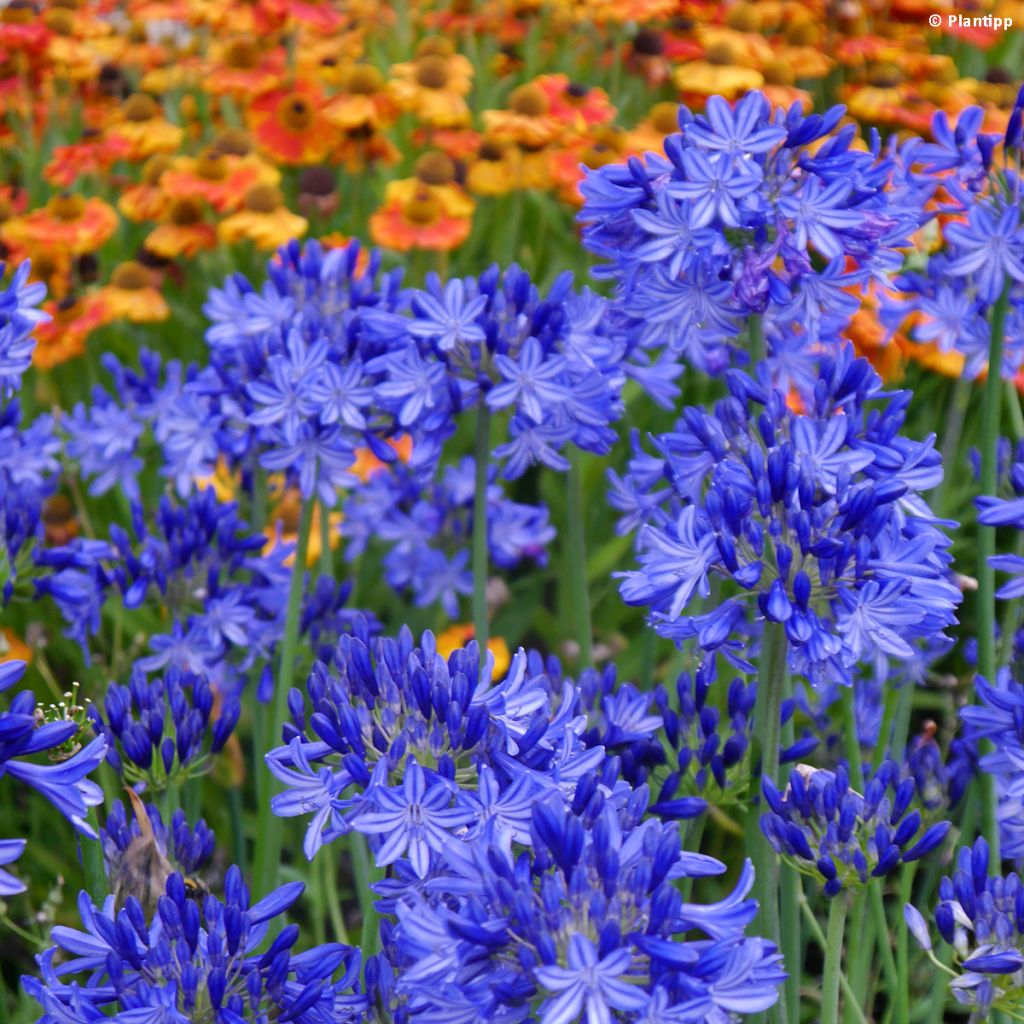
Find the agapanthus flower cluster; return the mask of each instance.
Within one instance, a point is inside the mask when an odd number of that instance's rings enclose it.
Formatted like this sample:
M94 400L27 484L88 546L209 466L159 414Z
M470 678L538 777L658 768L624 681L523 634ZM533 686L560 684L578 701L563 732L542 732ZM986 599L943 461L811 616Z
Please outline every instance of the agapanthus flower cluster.
M999 820L1001 852L1006 859L1017 860L1024 856L1024 686L1012 678L1009 671L1004 669L993 684L980 675L975 677L974 688L979 702L961 708L960 713L967 739L981 743L986 740L991 743L990 751L982 753L979 764L983 771L994 778L998 797L997 815Z
M221 751L233 731L242 710L238 695L223 695L214 689L205 677L170 665L159 678L148 678L144 670L136 664L127 685L110 682L101 710L94 705L91 709L94 729L107 740L107 761L131 786L144 781L148 791L161 792L209 769L212 757Z
M1004 438L1000 438L998 443L997 476L1000 493L995 495L982 495L975 499L978 512L978 523L992 527L1013 527L1024 531L1024 441L1020 440L1013 446ZM1024 596L1024 558L1015 554L998 554L990 557L989 563L996 571L1011 573L1011 579L1002 585L996 593L997 598L1008 600ZM979 458L976 452L971 454L977 472Z
M653 628L680 643L692 641L705 650L732 651L736 627L759 618L784 625L791 668L815 685L849 684L854 664L912 656L914 638L931 638L953 623L960 592L950 578L949 543L920 495L941 480L941 463L930 438L922 442L900 436L910 394L883 395L879 378L865 360L854 360L848 348L820 362L813 403L796 413L762 368L756 379L738 370L726 373L729 395L710 408L688 407L673 431L652 438L657 454L637 453L624 480L612 475L611 503L625 514L619 531L634 529L641 569L625 573L620 592L627 603L650 607ZM700 602L710 596L713 577L724 587L713 608Z
M973 379L984 371L989 360L993 313L1000 304L1004 305L1002 377L1012 379L1024 361L1024 227L1021 216L1021 189L1019 161L1024 93L1022 89L1003 136L981 132L985 111L976 105L964 109L953 127L944 111L935 114L932 126L933 142L916 144L904 156L919 176L940 179L942 190L937 200L936 223L940 237L923 269L913 269L897 277L881 311L883 320L893 332L908 323L911 340L936 346L943 352L957 351L965 358L964 372Z
M14 695L7 708L0 710L0 777L7 776L21 786L27 786L39 792L84 835L96 839L98 834L86 820L89 810L103 801L102 789L87 777L101 764L106 752L106 740L99 736L86 745L75 743L69 751L67 744L80 733L80 724L76 720L41 722L36 712L36 696L28 690ZM0 664L0 692L8 690L22 679L27 666L24 661L12 660ZM0 840L0 864L8 865L24 850L25 841L17 838ZM0 871L0 897L24 891L25 886L6 871ZM51 763L40 763L32 758L48 751Z
M718 374L737 361L738 349L762 340L744 337L744 326L755 316L774 376L803 388L813 386L813 356L820 345L836 342L861 303L857 293L873 278L899 269L911 234L924 220L923 204L935 184L913 180L892 151L883 151L876 132L861 149L855 126L839 127L846 109L841 106L805 116L798 101L787 111L773 108L763 93L753 91L732 106L721 96L710 97L703 114L679 107L679 132L664 139L664 151L591 171L581 184L585 246L609 262L599 272L616 283L615 304L647 344L663 345L703 371Z
M180 874L172 874L150 920L133 896L117 911L111 895L98 907L84 891L78 898L82 929L57 925L50 934L55 945L37 958L41 977L23 977L24 988L44 1009L39 1024L60 1024L72 1020L84 1024L111 1019L162 1020L193 1024L211 1020L258 1024L269 1019L293 1020L298 1024L318 1024L357 1019L360 1000L350 991L359 974L359 951L339 944L321 945L295 955L291 952L300 935L297 925L288 925L263 949L271 922L292 907L304 891L301 882L287 883L253 904L238 867L232 866L225 877L223 900L208 894L201 901L191 898Z
M308 678L306 695L293 689L288 699L293 720L285 727L285 744L266 754L268 768L287 789L272 799L274 812L284 817L312 815L303 846L309 859L325 844L355 829L381 838L374 851L383 864L404 841L420 851L417 868L427 869L430 849L437 853L439 835L430 829L432 818L441 830L500 815L502 804L525 816L537 795L552 790L572 791L582 777L600 766L606 755L602 747L587 747L581 738L587 723L577 688L554 667L551 675L538 655L519 649L503 681L491 680L493 659L489 654L482 667L475 642L442 658L431 633L424 633L418 646L406 628L396 637L371 640L365 628L357 626L352 635L341 638L331 666L317 662Z
M775 1003L784 973L774 946L744 933L756 912L756 903L745 899L754 877L748 861L733 892L717 904L686 903L675 884L677 880L721 873L725 867L711 858L681 851L678 827L646 817L647 787L610 794L601 786L569 807L558 792L533 805L528 850L484 838L468 843L449 840L425 886L404 892L393 908L398 920L384 947L396 970L394 993L413 1019L523 1020L531 1008L543 1024L566 1024L574 1020L703 1021L725 1024L737 1015L761 1012ZM381 882L377 891L390 893L393 887Z
M49 320L49 315L38 308L46 292L46 285L28 281L31 270L31 261L27 259L18 264L10 279L0 292L0 409L13 394L19 390L24 373L29 369L36 343L32 333L35 326ZM0 279L4 277L5 264L0 260Z
M941 938L953 949L955 970L943 969L954 976L948 985L957 1002L972 1009L971 1024L981 1024L993 1010L1002 1010L1014 1017L1024 1011L1024 884L1016 872L993 876L989 874L989 847L980 836L973 845L960 848L955 874L941 879L934 921ZM932 942L929 925L919 910L909 903L904 912L907 923L918 942L931 954Z
M204 820L200 819L193 828L189 825L184 811L179 808L174 813L169 824L165 823L156 804L148 803L143 807L159 853L183 876L190 876L200 871L209 864L215 850L216 836ZM131 821L121 801L116 800L100 831L108 877L116 880L125 870L124 860L129 849L143 837L143 827L137 819Z
M516 264L502 271L496 264L475 278L455 279L442 284L436 274L429 276L426 290L410 292L411 317L379 312L368 316L373 331L390 350L370 364L385 377L375 391L380 402L413 437L416 464L432 464L440 455L442 443L454 432L459 413L482 404L491 413L510 416L493 454L505 477L516 478L537 462L558 470L567 470L566 446L571 443L586 451L607 454L616 435L609 425L622 414L620 394L627 373L628 339L608 315L605 300L589 291L573 292L571 273L561 274L545 295ZM664 368L651 374L669 388L679 368ZM644 376L639 365L632 372Z
M351 486L356 479L349 471L358 447L369 447L380 459L393 460L396 454L383 440L394 432L394 423L377 402L375 388L383 375L370 369L370 362L386 348L366 332L365 315L370 309L392 311L402 306L401 271L380 272L380 254L364 255L357 242L327 252L314 240L301 247L295 241L281 248L267 267L269 278L259 291L240 273L228 280L222 289L213 289L204 310L214 325L206 332L210 364L193 374L157 419L168 473L182 494L188 493L196 477L211 476L220 460L243 473L249 487L257 469L285 473L288 483L298 485L305 499L315 496L328 507L336 504L338 488Z
M839 765L835 771L799 765L791 772L788 786L781 794L770 778L762 778L762 790L769 809L761 818L761 828L775 850L798 869L818 879L830 899L845 889L866 885L870 878L880 877L937 849L950 829L950 821L928 822L912 804L917 791L914 778L902 777L898 763L887 760L868 778L863 796L852 788L845 765Z
M389 548L382 561L385 577L394 589L411 593L414 603L421 606L439 602L449 617L459 616L459 598L473 592L469 559L475 486L475 463L471 457L439 469L434 480L400 461L372 472L368 480L352 490L343 507L346 554L349 559L359 557L371 541L381 541ZM555 535L545 505L529 505L508 499L493 467L489 467L490 481L487 492L487 529L490 563L508 571L529 560L541 565L546 563L546 548Z

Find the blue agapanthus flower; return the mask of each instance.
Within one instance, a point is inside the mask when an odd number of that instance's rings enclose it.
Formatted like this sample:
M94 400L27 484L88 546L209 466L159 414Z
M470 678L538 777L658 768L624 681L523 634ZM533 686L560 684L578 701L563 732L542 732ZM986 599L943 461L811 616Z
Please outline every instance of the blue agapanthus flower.
M13 697L7 708L0 710L0 775L37 791L70 821L78 832L93 839L99 838L96 831L86 820L89 809L103 803L103 791L87 777L102 764L107 748L106 740L100 736L83 747L77 740L81 727L79 722L69 719L39 722L35 694L24 690ZM0 692L8 690L21 679L27 666L24 661L15 660L0 664ZM17 839L0 842L0 864L9 864L20 855L25 843ZM24 891L24 886L6 872L0 872L0 888L5 896ZM42 753L50 753L50 763L40 763L33 757Z
M538 655L519 650L503 680L492 680L491 654L481 668L475 642L442 658L432 634L425 633L417 646L407 628L396 637L371 640L364 627L357 626L352 636L342 636L331 664L317 663L309 677L306 695L294 689L288 698L293 720L285 727L285 744L267 754L268 769L287 788L271 800L276 815L310 817L303 848L310 859L322 846L355 829L375 837L372 846L380 863L392 863L395 844L416 849L415 871L427 871L430 851L439 855L440 833L460 826L483 825L496 814L506 823L490 827L503 834L516 831L512 804L501 807L496 794L513 790L514 804L553 791L570 792L605 760L604 748L585 744L586 716L577 686L562 677L558 665L546 666ZM425 831L408 833L398 826L414 802Z
M920 811L911 806L917 790L912 777L901 777L899 765L889 760L867 779L864 795L852 790L845 766L841 765L834 771L799 765L791 773L785 793L780 793L770 778L762 778L762 790L769 809L761 818L761 828L775 850L802 871L818 879L829 899L846 888L866 885L871 878L882 877L903 864L920 859L940 846L949 830L950 821L928 823Z
M336 943L293 953L300 932L295 924L285 927L270 944L265 943L271 921L293 906L304 891L301 882L288 883L252 904L240 870L232 865L225 878L223 899L208 894L201 902L190 898L180 874L172 874L150 920L136 899L129 896L123 909L116 910L113 895L97 907L84 891L79 897L80 929L57 925L50 934L55 945L38 957L39 977L23 977L22 986L44 1009L38 1024L61 1024L72 1020L85 1024L112 1019L196 1024L207 1020L259 1024L270 1019L292 1020L299 1024L326 1024L359 1019L361 999L352 997L360 966L359 951Z
M839 127L844 107L805 116L796 102L788 111L774 110L761 92L750 92L733 105L720 96L710 97L703 114L679 107L679 133L666 137L663 150L589 172L582 182L584 245L606 262L598 272L616 283L612 308L623 317L644 348L665 349L704 371L717 375L761 345L744 327L756 316L774 380L793 378L800 387L820 345L836 344L860 303L855 290L864 289L873 276L886 276L903 265L900 250L928 216L923 206L937 185L908 172L909 159L893 147L883 151L876 133L861 150L853 127Z
M733 893L717 904L686 903L674 883L677 879L721 873L724 866L711 858L681 851L677 826L645 818L647 788L610 793L600 787L570 809L557 792L534 804L529 845L450 839L423 886L407 889L392 903L397 919L388 946L396 977L393 994L416 1020L522 1020L527 1006L546 1024L568 1024L579 1019L728 1021L738 1014L760 1013L775 1003L784 973L774 947L744 933L757 908L745 898L753 879L748 862ZM395 887L381 882L376 891L391 895Z
M1016 872L991 876L989 846L983 838L978 838L973 845L960 848L955 872L939 882L939 899L934 912L934 922L940 937L952 948L954 972L948 987L958 1003L972 1010L971 1021L985 1021L993 1011L1003 1011L1012 1017L1024 1012L1024 884ZM923 948L931 954L932 940L929 925L919 910L909 903L905 909L905 918L912 933Z
M412 317L380 311L367 315L378 342L388 350L367 365L385 377L376 388L377 399L413 437L413 465L434 466L462 411L484 404L492 413L508 415L508 424L494 453L506 477L516 478L537 462L562 471L569 467L563 450L569 442L586 451L607 454L616 436L608 425L622 415L621 390L628 374L643 382L651 368L645 357L633 357L632 344L600 297L588 291L573 292L571 274L562 274L543 296L524 270L514 265L502 271L495 265L479 276L442 283L435 273L428 276L425 290L410 292ZM680 370L660 366L661 396Z
M28 259L18 265L10 279L0 292L0 410L7 398L19 390L23 375L29 369L36 343L32 333L36 325L50 320L49 315L38 308L47 291L44 284L27 282L32 266ZM0 260L0 279L4 277L5 265Z
M883 295L881 318L892 332L907 326L911 340L935 344L944 352L957 351L965 357L965 373L975 379L987 368L993 311L1005 291L1003 362L999 373L1008 380L1014 377L1024 361L1024 225L1021 220L1021 184L1015 147L1019 147L1019 129L1024 101L1018 96L1004 137L982 132L983 111L979 106L964 109L953 127L944 112L936 112L931 131L934 142L916 145L905 153L905 165L923 167L925 172L911 171L918 180L930 178L941 182L943 203L939 209L948 216L940 223L940 244L934 246L925 269L911 269L895 278L894 288Z
M726 650L740 623L759 619L784 625L791 668L817 686L850 682L854 664L912 657L914 638L929 639L953 623L961 592L951 579L949 542L920 495L941 480L941 464L930 437L922 443L900 436L910 394L884 395L880 379L865 360L854 360L848 348L821 362L812 404L800 413L789 408L786 394L771 386L765 369L755 378L734 370L725 376L730 394L711 409L687 407L673 431L652 438L657 455L640 454L632 461L626 482L614 477L611 502L627 514L619 529L625 533L641 522L635 537L641 568L622 574L621 594L627 603L651 608L651 625L664 636L708 650ZM713 577L726 585L712 606L709 602Z

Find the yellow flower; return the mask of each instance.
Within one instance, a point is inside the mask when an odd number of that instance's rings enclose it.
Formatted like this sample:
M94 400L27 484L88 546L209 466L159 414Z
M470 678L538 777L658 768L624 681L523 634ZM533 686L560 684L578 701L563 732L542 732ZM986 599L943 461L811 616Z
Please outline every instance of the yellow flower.
M308 221L284 207L280 190L271 185L261 184L250 188L246 194L243 209L227 218L218 226L218 234L222 241L232 245L247 238L262 250L273 250L292 239L304 235L308 227Z
M436 639L438 653L446 659L456 650L466 645L474 636L474 628L471 623L453 625L441 632ZM507 673L511 660L509 648L505 640L500 637L491 637L488 642L488 650L494 658L492 678L501 679Z

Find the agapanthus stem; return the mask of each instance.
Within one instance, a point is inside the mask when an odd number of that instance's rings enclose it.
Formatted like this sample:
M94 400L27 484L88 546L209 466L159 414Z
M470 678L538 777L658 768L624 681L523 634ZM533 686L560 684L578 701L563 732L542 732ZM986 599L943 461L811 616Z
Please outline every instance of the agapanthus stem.
M490 415L485 403L481 401L477 413L475 452L475 489L473 511L473 542L472 547L473 597L472 601L474 636L479 645L481 662L485 659L489 640L489 627L487 594L488 572L488 511L487 507L488 473L490 454Z
M375 905L375 895L369 887L375 880L366 838L358 832L351 832L348 837L353 869L354 881L362 918L360 944L364 960L377 952L380 946L379 933L379 917Z
M79 835L79 843L85 888L97 905L101 905L109 890L109 885L105 869L102 845L101 840L94 840ZM87 823L95 830L99 830L98 816L95 808L90 808L86 816Z
M755 747L753 756L761 759L761 776L775 780L778 774L781 730L781 705L786 687L788 642L782 624L766 622L761 642L755 715ZM779 911L779 888L780 866L778 856L759 827L752 827L749 833L753 840L752 857L755 869L755 891L759 904L759 933L782 950ZM784 1000L776 1006L775 1020L789 1020ZM748 813L756 817L760 814L758 805L752 801Z
M330 509L321 501L320 508L320 548L319 569L320 575L329 578L333 578L333 561L330 543Z
M263 739L263 753L280 744L282 729L288 715L288 695L293 683L303 591L314 501L306 498L302 503L297 541L290 581L284 631L280 649L280 657L271 714L267 716L269 727ZM271 812L269 799L259 809L259 831L256 844L256 871L257 891L264 893L270 891L276 883L282 847L283 821Z
M581 454L578 450L570 454L570 466L567 477L567 525L570 583L573 603L576 637L579 650L579 667L583 669L592 666L592 637L591 614L586 555Z
M998 445L1001 414L1002 383L1001 374L1009 290L1007 284L992 310L988 369L982 418L980 494L996 495L998 481ZM995 601L995 576L989 560L995 553L995 528L978 524L977 612L978 673L995 684L996 672ZM984 773L981 777L983 804L983 830L995 863L1000 861L999 833L996 811L995 779Z
M845 895L841 893L832 899L830 906L825 947L825 959L822 989L822 1003L821 1024L837 1024L839 1017L839 994L847 905Z

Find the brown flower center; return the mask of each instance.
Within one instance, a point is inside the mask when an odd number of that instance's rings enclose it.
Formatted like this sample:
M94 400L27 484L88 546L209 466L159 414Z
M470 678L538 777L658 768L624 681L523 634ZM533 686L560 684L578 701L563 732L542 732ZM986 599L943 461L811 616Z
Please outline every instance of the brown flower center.
M196 160L196 172L199 177L211 181L223 181L227 176L229 168L227 156L212 147L203 151Z
M200 201L191 197L182 197L174 200L170 208L169 215L170 220L175 226L186 227L196 225L203 220L203 207Z
M728 66L733 65L737 62L738 54L735 46L728 40L718 40L708 46L705 52L705 60L710 64L717 66Z
M404 205L403 212L406 219L411 223L418 225L427 225L437 220L441 213L440 202L427 191L419 191Z
M73 35L74 31L74 18L72 12L66 9L56 8L49 11L46 16L46 25L56 34L65 37L69 37Z
M142 174L142 182L146 185L151 186L155 186L159 181L164 172L172 167L173 163L170 157L164 154L157 154L147 160L143 167Z
M85 199L79 194L63 193L50 199L48 206L51 213L60 221L69 222L81 218L85 209Z
M886 62L873 65L868 71L868 80L871 85L878 88L892 88L900 84L903 77L899 69L895 64Z
M455 166L450 157L439 151L433 151L422 154L417 160L415 166L415 176L421 182L428 185L443 185L452 182L455 177Z
M25 0L12 0L0 13L0 22L7 24L26 24L32 22L38 13L33 5Z
M306 167L300 172L298 180L299 192L307 196L326 197L334 193L336 185L336 175L330 168L322 166Z
M485 140L481 145L478 154L479 159L490 162L501 162L504 156L504 149L498 142L491 140Z
M652 127L660 134L667 135L673 134L679 131L678 118L679 106L671 101L665 101L656 104L652 107L649 116Z
M763 69L763 75L766 83L770 85L785 86L792 86L795 82L795 73L790 63L780 58L774 58L766 63Z
M266 184L262 184L251 187L246 194L244 202L245 209L252 212L269 214L278 209L282 202L282 194L277 187Z
M787 29L785 34L787 42L793 46L814 46L819 43L820 33L817 25L813 20L806 19L793 22Z
M384 88L384 78L379 69L372 65L366 64L357 64L351 68L345 76L344 85L345 91L351 94L362 95L375 95Z
M760 16L752 3L739 3L729 8L725 19L728 26L736 31L746 33L755 33L759 31L761 26L761 20Z
M141 123L152 119L158 116L159 109L155 100L146 94L136 93L126 99L122 105L122 112L125 120L135 123Z
M58 493L47 499L43 506L41 517L44 523L48 525L62 525L71 521L76 517L72 503L65 495ZM77 300L73 300L73 304L77 306Z
M441 90L448 84L449 78L447 60L439 55L428 55L416 61L415 70L415 77L417 84L424 88L436 90Z
M226 48L224 55L225 65L238 70L248 70L254 68L259 64L260 52L256 42L248 38L243 37L232 40Z
M660 56L664 51L665 40L663 33L654 29L646 28L640 30L635 37L633 43L633 48L636 53L643 56L652 57Z
M447 59L454 55L455 51L454 46L450 40L441 36L427 36L419 42L415 50L415 55L418 60L428 56L435 56Z
M513 112L528 117L541 117L549 111L549 103L546 95L539 86L532 84L527 84L514 89L509 98L509 107Z
M239 128L226 128L215 137L212 148L226 155L243 156L248 155L252 149L250 137L245 131Z
M312 104L305 95L294 93L284 98L278 109L282 121L287 128L294 132L303 132L309 129L314 120L315 112Z
M111 285L117 288L134 291L141 290L151 285L149 273L141 264L133 260L129 260L116 267L111 276Z

